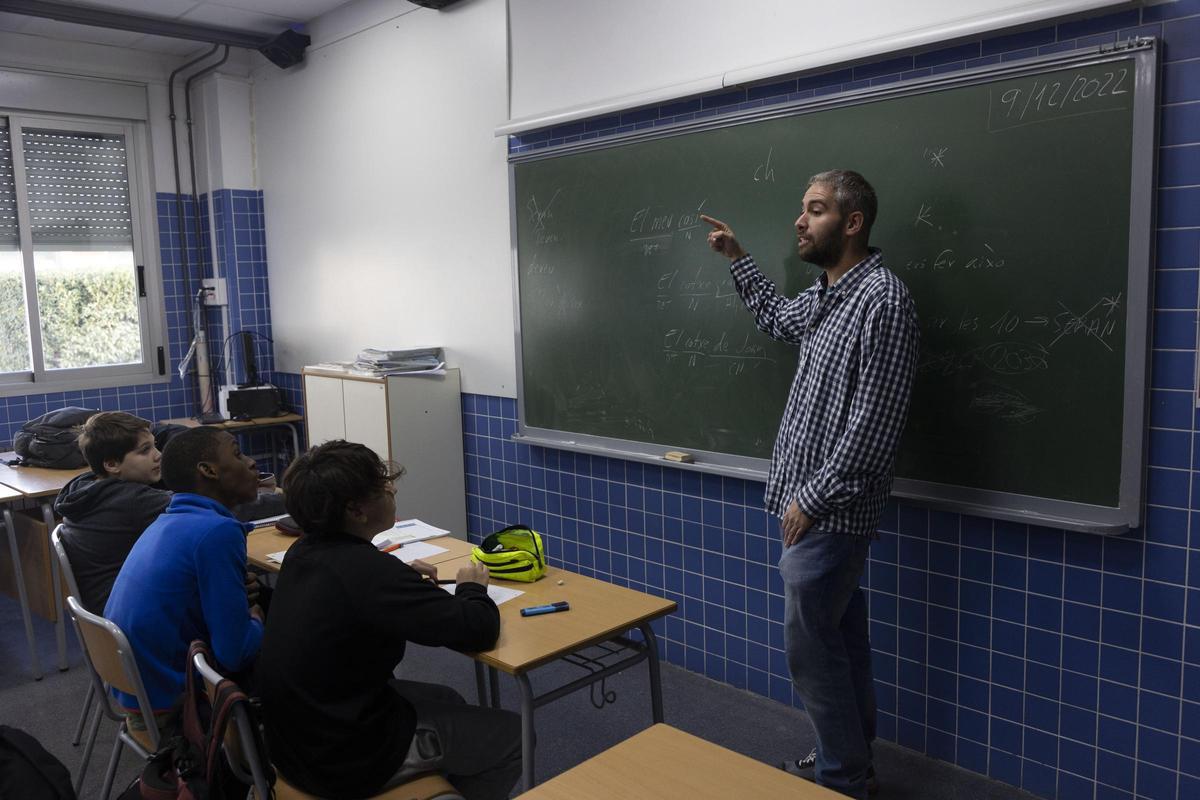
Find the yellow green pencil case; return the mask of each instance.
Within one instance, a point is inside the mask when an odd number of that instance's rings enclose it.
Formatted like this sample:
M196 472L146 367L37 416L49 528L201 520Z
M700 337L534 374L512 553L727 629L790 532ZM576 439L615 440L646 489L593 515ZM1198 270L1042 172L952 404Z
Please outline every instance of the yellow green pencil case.
M546 571L546 561L541 537L538 533L523 525L513 525L487 536L472 552L472 559L488 568L489 574L492 578L526 582L533 582L543 577Z

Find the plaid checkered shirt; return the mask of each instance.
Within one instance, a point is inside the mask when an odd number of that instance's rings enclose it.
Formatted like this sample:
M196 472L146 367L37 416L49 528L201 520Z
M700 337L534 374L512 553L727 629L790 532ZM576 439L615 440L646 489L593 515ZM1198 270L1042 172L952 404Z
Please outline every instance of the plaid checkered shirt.
M871 249L869 256L827 288L824 274L811 286L792 300L780 295L749 254L733 262L730 267L736 289L764 334L799 347L798 364L778 433L765 492L766 510L780 518L793 501L816 522L811 530L872 537L891 490L896 447L906 419L919 342L917 318L908 290L899 278L883 266L880 250Z

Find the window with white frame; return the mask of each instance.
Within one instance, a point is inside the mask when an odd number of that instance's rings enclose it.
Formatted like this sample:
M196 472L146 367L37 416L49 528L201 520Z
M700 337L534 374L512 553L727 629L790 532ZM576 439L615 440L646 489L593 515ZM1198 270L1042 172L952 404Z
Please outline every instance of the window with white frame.
M16 393L99 386L147 380L162 373L162 300L156 260L148 247L154 230L146 180L147 162L142 124L0 113L0 391Z

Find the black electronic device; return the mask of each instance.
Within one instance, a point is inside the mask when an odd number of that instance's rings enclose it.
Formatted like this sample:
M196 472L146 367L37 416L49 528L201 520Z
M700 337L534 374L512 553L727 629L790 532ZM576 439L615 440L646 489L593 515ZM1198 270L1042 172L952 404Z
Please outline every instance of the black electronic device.
M307 35L299 33L288 28L271 40L258 48L259 52L274 64L285 69L303 61L305 50L311 42L311 38Z
M227 418L237 420L277 416L283 412L282 400L278 388L268 383L254 386L234 387L221 387L219 394L219 405L221 413Z
M244 382L239 384L239 388L253 387L260 385L257 361L254 346L254 339L252 333L245 331L241 331L237 335L240 340L243 358L243 372Z
M458 1L459 0L410 0L412 3L437 10L441 10L450 5Z

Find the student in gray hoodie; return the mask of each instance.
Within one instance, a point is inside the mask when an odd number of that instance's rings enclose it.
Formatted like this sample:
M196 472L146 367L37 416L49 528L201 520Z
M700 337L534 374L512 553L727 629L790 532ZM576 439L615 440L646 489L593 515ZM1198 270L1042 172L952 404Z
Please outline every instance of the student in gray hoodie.
M83 426L78 443L92 471L75 477L61 490L54 504L54 511L64 519L61 534L81 595L80 600L89 611L102 614L116 577L129 552L146 527L166 508L173 494L161 484L161 455L148 421L124 412L114 411L96 413ZM240 520L250 520L284 513L282 496L263 492L256 501L239 506L233 511Z

